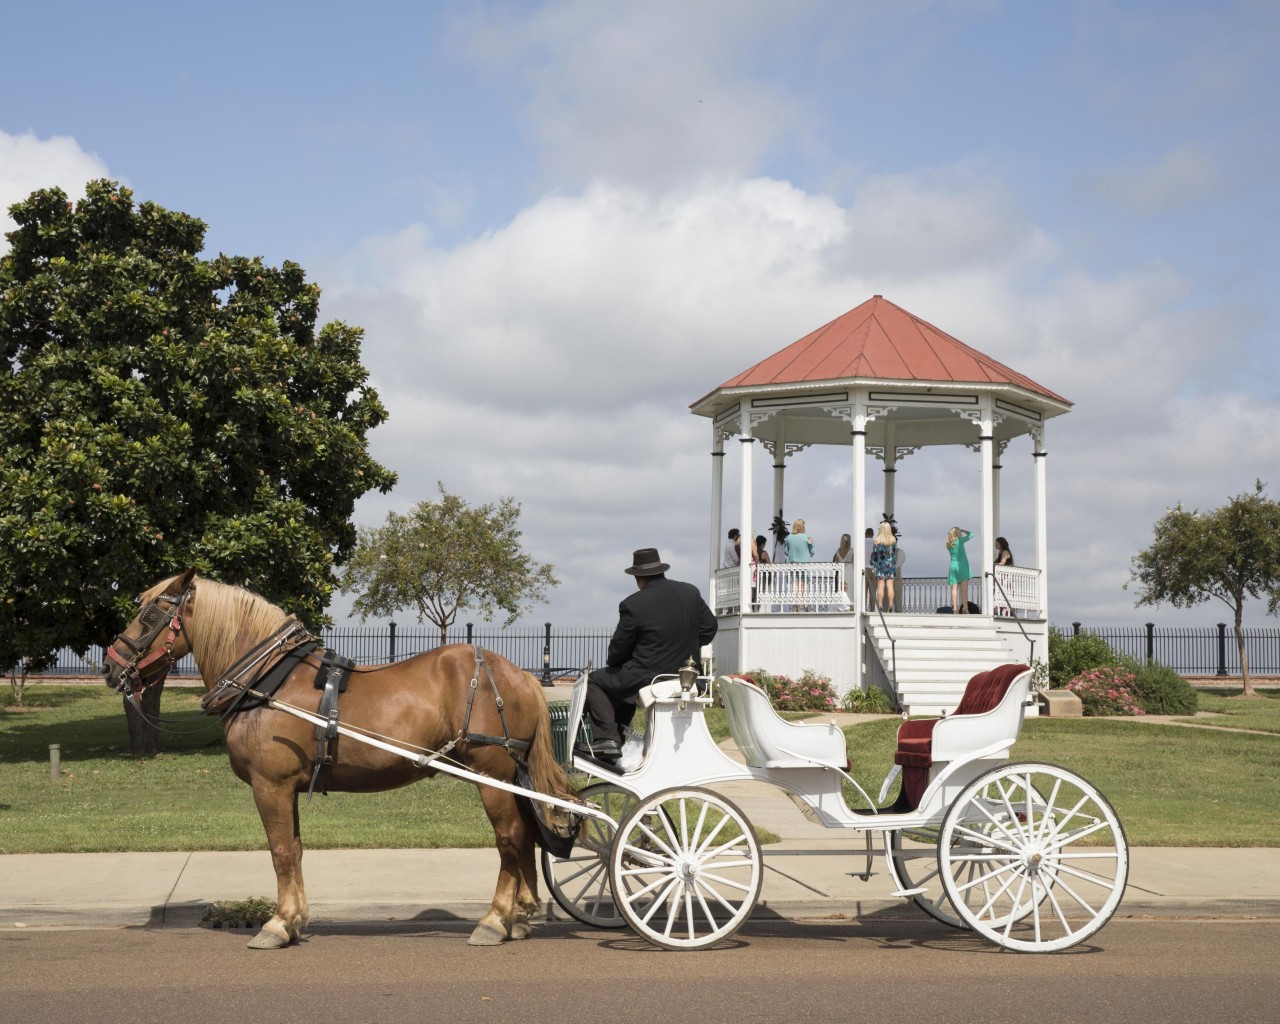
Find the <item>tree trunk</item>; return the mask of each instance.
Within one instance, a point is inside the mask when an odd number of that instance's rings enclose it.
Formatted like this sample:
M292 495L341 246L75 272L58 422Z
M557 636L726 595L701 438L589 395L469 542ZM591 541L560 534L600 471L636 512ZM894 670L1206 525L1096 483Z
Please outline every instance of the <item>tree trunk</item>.
M1246 648L1242 627L1242 610L1237 606L1234 626L1242 674L1242 696L1254 696L1253 684L1250 678Z
M155 724L159 717L161 697L165 681L161 681L143 690L140 700L145 717L139 715L128 695L123 699L129 735L130 753L136 756L152 757L159 752L159 734Z
M20 666L11 671L10 682L14 700L14 706L20 708L24 706L24 696L28 678L28 673L26 660L22 658Z

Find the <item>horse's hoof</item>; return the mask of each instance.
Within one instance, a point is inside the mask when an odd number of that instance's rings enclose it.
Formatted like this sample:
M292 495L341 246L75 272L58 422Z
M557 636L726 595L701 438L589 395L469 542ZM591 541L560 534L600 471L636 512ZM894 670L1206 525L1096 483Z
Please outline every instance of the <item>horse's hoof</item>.
M502 944L508 937L506 931L482 920L474 930L468 940L468 944L474 946L493 946Z
M248 948L255 949L277 949L287 947L293 940L287 931L281 925L268 921L259 932L248 944Z
M509 937L513 940L521 940L529 938L532 934L532 928L528 921L516 921L512 925Z

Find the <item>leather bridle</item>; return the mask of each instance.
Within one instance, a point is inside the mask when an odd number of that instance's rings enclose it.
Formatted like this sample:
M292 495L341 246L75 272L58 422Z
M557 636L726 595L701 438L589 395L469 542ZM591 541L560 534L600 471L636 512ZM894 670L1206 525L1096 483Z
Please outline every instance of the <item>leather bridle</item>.
M160 594L144 606L136 618L143 631L137 639L131 638L123 632L117 635L106 651L106 658L122 669L119 679L113 682L108 675L107 685L130 696L136 703L144 690L164 680L178 659L172 651L179 636L186 636L183 620L183 610L193 587L189 584L180 595ZM169 632L161 645L154 650L150 649L167 627ZM128 657L116 648L121 643L131 652Z

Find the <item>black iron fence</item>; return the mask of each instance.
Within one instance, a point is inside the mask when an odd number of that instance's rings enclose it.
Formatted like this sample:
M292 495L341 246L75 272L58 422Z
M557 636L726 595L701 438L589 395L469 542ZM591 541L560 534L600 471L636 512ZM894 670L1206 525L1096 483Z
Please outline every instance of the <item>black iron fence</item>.
M1074 621L1065 633L1076 634L1087 632L1096 635L1119 653L1144 662L1157 661L1187 676L1239 676L1241 672L1239 650L1234 628L1222 623L1212 627L1189 627L1161 628L1152 623L1131 627L1084 626ZM1280 675L1280 628L1244 628L1242 632L1250 675Z
M612 630L556 629L548 622L541 628L501 629L476 629L472 623L447 632L444 642L474 644L501 655L549 684L552 679L581 669L590 662L597 667L604 665ZM379 664L401 660L442 646L438 629L417 627L406 630L390 621L386 627L358 627L323 631L319 637L325 647L340 652L361 665ZM93 647L82 657L69 649L62 649L54 665L34 675L47 676L83 676L99 674L105 657L103 647ZM171 673L176 676L194 676L198 673L189 655L179 661Z
M1063 633L1090 632L1100 637L1119 653L1144 661L1157 661L1189 676L1240 676L1239 655L1234 630L1223 623L1213 627L1158 627L1154 624L1128 627L1086 626L1075 621ZM598 667L604 665L612 629L555 629L549 622L540 628L477 629L471 624L447 632L446 643L472 643L499 654L545 681L582 669L589 661ZM360 627L324 631L320 637L324 645L364 665L397 661L440 646L439 630L419 627L403 629L393 622L384 627ZM1280 675L1280 628L1248 628L1243 631L1250 672L1259 675ZM82 658L67 648L61 651L55 664L37 675L52 676L82 676L98 674L105 654L99 646ZM195 668L188 656L173 669L176 675L195 676Z

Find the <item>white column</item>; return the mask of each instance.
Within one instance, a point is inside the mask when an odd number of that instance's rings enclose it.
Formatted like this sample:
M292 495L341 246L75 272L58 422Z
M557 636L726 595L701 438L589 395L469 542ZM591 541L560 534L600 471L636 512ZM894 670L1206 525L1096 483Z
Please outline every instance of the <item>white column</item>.
M886 422L885 427L884 466L884 488L883 513L892 518L895 514L896 454L896 434L893 422Z
M785 461L786 455L785 424L780 414L776 417L777 427L774 451L773 474L773 502L766 521L764 533L769 536L768 528L772 523L773 517L781 514L780 510L785 509ZM771 555L776 560L776 548L771 551Z
M998 443L993 448L994 454L993 477L993 538L1001 534L1001 500L1000 496L1002 461L1002 457ZM994 547L992 553L994 559Z
M744 408L741 418L741 481L739 527L741 534L740 549L742 556L740 560L739 574L740 588L739 592L741 615L744 620L750 611L751 583L750 546L746 539L752 535L752 461L754 438L751 433L750 415ZM746 657L746 646L745 627L739 633L740 658Z
M1034 481L1035 525L1035 564L1040 573L1039 589L1041 618L1048 618L1047 518L1046 462L1047 458L1044 436L1044 424L1032 432L1034 447L1033 455L1035 472Z
M981 606L985 614L992 615L994 587L990 575L994 542L994 451L992 403L989 396L984 396L981 401L980 432L982 516L978 565L974 566L974 553L970 551L971 574L976 570L981 583Z
M712 425L713 441L711 475L710 541L710 583L708 594L712 595L714 608L716 572L720 566L720 554L722 549L723 479L724 460L723 441L721 433L713 420Z
M863 615L868 609L865 597L865 581L866 555L864 539L866 524L866 405L865 392L857 392L854 397L852 438L853 480L854 580L850 581L850 594L856 614L853 625L855 632L853 689L861 691L865 688L863 669L865 638Z

